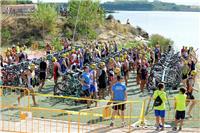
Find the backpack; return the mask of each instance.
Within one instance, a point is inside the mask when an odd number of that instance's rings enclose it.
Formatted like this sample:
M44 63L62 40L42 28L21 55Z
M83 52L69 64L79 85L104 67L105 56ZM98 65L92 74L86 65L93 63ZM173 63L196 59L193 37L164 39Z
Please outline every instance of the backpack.
M160 95L158 95L155 100L154 103L155 108L156 107L161 105L163 102L161 98L160 99Z

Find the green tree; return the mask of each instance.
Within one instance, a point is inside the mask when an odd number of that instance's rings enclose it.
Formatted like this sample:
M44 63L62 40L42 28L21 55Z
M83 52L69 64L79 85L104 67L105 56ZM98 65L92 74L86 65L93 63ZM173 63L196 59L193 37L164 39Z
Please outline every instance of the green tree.
M173 41L170 39L164 37L158 34L155 34L151 35L151 36L149 40L148 46L153 47L155 47L158 43L160 45L162 50L166 50L167 49L169 45L173 45Z
M1 42L6 43L8 43L10 41L11 37L11 31L7 28L2 28L1 31ZM4 45L6 44L1 44Z
M99 1L85 0L70 0L69 5L68 3L69 13L69 21L70 25L72 25L75 30L76 35L84 35L86 38L93 39L96 37L96 33L95 28L96 28L102 24L105 18L105 13L103 9L101 7Z
M16 4L16 0L2 0L0 1L1 5L5 5Z
M32 14L32 18L34 23L35 23L36 28L41 29L42 29L42 35L44 38L45 32L50 33L54 32L56 28L56 24L57 18L58 17L57 12L54 6L49 4L38 4L37 10Z
M17 4L31 4L32 2L32 0L16 0Z

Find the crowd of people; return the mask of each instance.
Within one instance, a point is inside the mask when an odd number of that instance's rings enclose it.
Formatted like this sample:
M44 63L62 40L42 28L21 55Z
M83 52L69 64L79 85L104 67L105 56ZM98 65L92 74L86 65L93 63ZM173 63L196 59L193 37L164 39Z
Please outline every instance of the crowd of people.
M74 47L66 40L62 38L61 43L63 45L63 49L67 51L59 57L52 57L53 67L53 79L55 84L57 84L59 77L63 77L68 71L72 71L78 68L84 70L82 74L79 79L81 83L82 87L82 97L94 99L105 99L106 95L110 95L112 101L127 101L127 92L126 92L131 72L136 74L136 82L140 89L142 96L144 94L147 83L148 75L149 71L154 64L158 62L161 56L163 51L158 43L154 48L142 44L132 48L127 49L113 57L112 55L119 51L117 45L115 41L102 42L100 41L85 43L83 47ZM195 50L191 47L189 48L183 47L180 52L181 61L180 63L182 70L182 82L183 86L180 90L180 92L175 98L176 103L175 107L176 111L176 117L175 125L180 121L180 130L181 130L185 116L185 109L187 104L191 103L189 109L187 113L188 117L192 117L191 112L195 104L194 98L193 91L199 91L194 88L195 80L197 74L196 69L197 59L195 54ZM158 83L158 88L154 93L153 97L155 106L155 113L157 126L157 130L159 130L159 125L160 123L159 118L161 118L161 130L164 130L165 104L167 98L164 89L165 88L163 83ZM7 49L6 54L6 60L1 59L1 64L3 67L3 63L10 64L14 62L22 62L27 59L27 54L23 52L24 47L13 46L11 49ZM47 61L43 58L39 66L39 73L40 83L38 91L41 92L45 84L48 65ZM29 68L24 75L26 75L27 79L28 89L29 87L33 93L34 91L32 83L34 78L33 74L35 69L35 65L31 64ZM114 105L113 108L114 110L111 125L112 127L114 124L114 117L118 112L118 110L121 110L122 119L124 114L125 108L125 104L119 105ZM48 42L46 45L46 54L49 55L51 54L53 49L51 45ZM89 108L91 104L91 101L87 101L87 107ZM33 94L33 101L36 106L35 98ZM106 61L102 61L101 58L106 58ZM21 97L23 97L23 95L18 98L19 103ZM97 102L95 102L95 106L98 106ZM124 126L124 118L122 120ZM55 96L57 91L54 91ZM125 85L121 83L124 81ZM175 126L173 130L177 129ZM156 106L156 102L159 103ZM169 51L171 48L169 46Z
M0 54L1 58L1 67L5 66L4 65L4 64L9 65L16 64L26 61L28 58L28 56L26 52L25 53L26 46L21 46L20 48L19 44L17 45L12 45L11 49L10 47L5 50L4 55L5 56L1 55Z

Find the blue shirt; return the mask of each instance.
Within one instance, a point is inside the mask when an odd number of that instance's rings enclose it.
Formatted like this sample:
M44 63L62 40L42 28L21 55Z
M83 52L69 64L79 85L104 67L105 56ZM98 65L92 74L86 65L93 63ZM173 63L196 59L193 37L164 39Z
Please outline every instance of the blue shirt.
M112 86L112 90L114 94L113 100L116 101L124 101L125 100L125 96L126 86L118 82Z
M82 88L82 90L86 90L89 89L90 85L90 77L89 73L84 72L81 76L83 81L84 81L85 84L87 84L87 85L83 85Z

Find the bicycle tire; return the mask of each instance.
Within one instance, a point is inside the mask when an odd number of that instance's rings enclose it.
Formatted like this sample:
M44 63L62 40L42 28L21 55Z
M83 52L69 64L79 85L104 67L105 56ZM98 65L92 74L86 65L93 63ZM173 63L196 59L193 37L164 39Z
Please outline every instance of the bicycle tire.
M47 70L47 74L46 79L52 79L53 77L53 68L48 68Z
M67 93L69 92L66 90L69 90L65 88L69 88L66 86L70 84L66 83L60 82L58 83L57 84L57 89L62 92ZM67 82L66 80L65 82Z
M13 86L19 86L20 83L19 80L18 74L14 72L11 72L7 74L7 80L8 78L7 83L7 84Z
M57 83L55 86L54 84L54 89L56 94L60 94L59 90L60 92L61 89L60 88L62 87L62 83L61 82Z

